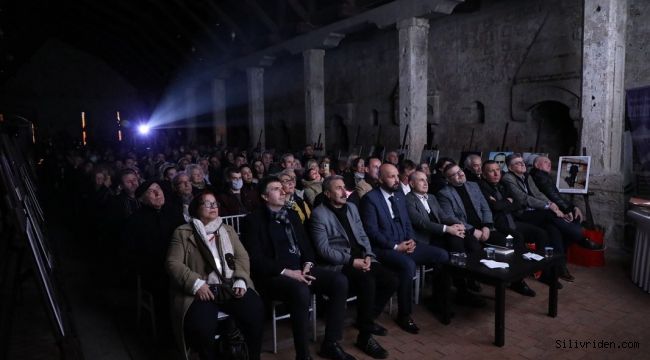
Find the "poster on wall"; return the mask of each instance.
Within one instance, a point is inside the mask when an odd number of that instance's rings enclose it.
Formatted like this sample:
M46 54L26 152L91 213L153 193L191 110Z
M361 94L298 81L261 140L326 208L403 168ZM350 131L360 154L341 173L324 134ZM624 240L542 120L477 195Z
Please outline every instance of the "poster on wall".
M558 163L558 167L556 185L560 192L565 193L588 194L588 187L590 163L590 156L561 156Z
M488 160L492 160L496 162L501 168L502 172L506 172L508 171L506 163L506 157L509 155L513 154L513 152L507 151L494 151L489 153L489 155Z

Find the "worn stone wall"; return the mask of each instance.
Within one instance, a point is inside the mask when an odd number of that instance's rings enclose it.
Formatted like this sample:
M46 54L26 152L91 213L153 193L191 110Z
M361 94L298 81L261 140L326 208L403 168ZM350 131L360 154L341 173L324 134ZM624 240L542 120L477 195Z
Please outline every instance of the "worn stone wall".
M627 23L627 37L625 65L625 88L627 89L650 85L650 67L649 63L650 55L650 20L650 1L644 0L628 0L629 4Z
M460 151L469 147L472 130L476 132L471 147L485 152L501 146L505 123L510 122L506 148L527 151L535 145L537 124L529 115L529 110L539 102L552 101L561 103L569 109L571 128L578 128L581 61L581 0L510 0L505 1L483 1L480 11L467 14L455 14L431 22L429 41L429 122L433 137L432 144L438 144L443 154L457 157ZM398 100L398 58L397 29L372 30L347 36L337 48L327 51L325 58L325 78L326 126L328 134L328 149L337 150L346 144L350 146L363 145L367 148L378 141L389 148L396 148L402 140L394 110ZM294 146L304 142L304 100L301 58L297 55L276 63L266 71L267 115L268 134L273 135L269 143L279 148L286 144L286 136L276 129L289 129ZM559 155L553 142L544 138L563 136L548 125L541 135L540 149Z

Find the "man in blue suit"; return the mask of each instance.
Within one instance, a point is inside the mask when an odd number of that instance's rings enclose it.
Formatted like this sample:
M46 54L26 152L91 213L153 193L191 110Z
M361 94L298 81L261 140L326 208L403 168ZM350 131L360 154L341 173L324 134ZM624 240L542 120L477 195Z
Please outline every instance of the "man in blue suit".
M412 308L412 286L417 266L448 262L448 255L446 251L434 246L423 244L416 245L413 231L408 214L405 197L400 188L400 182L397 168L391 164L383 164L380 168L379 186L366 194L361 200L361 213L364 226L378 260L396 272L399 278L398 297L398 316L396 322L404 330L411 333L418 333L419 329L411 318Z

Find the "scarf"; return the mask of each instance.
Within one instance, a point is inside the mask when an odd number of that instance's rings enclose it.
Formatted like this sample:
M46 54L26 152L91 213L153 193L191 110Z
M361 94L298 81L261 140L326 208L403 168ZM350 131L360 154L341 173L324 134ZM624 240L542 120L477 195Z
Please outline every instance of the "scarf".
M300 250L296 243L294 230L289 218L288 217L288 211L286 207L282 207L279 211L275 212L271 212L272 220L276 221L284 225L284 229L290 244L289 252L296 255L300 256Z
M218 271L227 279L232 278L234 271L225 260L226 254L234 254L231 241L226 228L222 226L222 220L220 217L205 225L201 220L194 218L191 221L200 237L210 251L214 259ZM207 284L219 284L221 281L217 273L213 271L208 276ZM221 247L218 250L217 246Z

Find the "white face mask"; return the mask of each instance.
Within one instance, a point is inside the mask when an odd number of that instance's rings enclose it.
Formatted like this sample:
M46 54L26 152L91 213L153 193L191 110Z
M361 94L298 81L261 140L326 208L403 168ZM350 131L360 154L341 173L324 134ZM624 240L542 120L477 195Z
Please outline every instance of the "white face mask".
M365 177L365 173L355 172L354 174L355 178L360 179L364 179Z
M231 186L233 190L240 190L243 186L243 181L242 179L239 179L232 181Z

